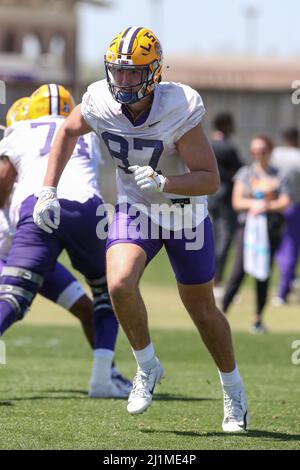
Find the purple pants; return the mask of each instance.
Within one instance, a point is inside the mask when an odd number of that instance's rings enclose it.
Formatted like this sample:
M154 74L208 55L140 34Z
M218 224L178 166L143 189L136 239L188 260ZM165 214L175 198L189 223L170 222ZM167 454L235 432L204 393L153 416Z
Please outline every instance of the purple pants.
M105 242L97 237L96 226L99 221L96 216L96 210L102 202L97 196L82 204L76 201L60 200L61 210L61 220L59 228L51 234L46 233L34 224L32 216L33 210L36 200L35 196L29 196L22 204L16 233L6 262L6 266L18 266L32 270L44 276L53 268L60 253L65 248L69 256L73 267L79 271L88 279L96 279L105 275Z
M295 272L299 256L300 246L300 204L292 204L285 212L285 221L286 225L280 246L276 254L275 258L279 267L280 273L280 279L278 289L278 296L285 300L291 288L291 285L295 277Z
M191 230L190 231L178 233L172 232L166 235L161 227L155 230L150 231L151 221L146 215L144 217L148 219L147 234L145 228L147 224L143 224L143 230L136 226L134 217L128 215L127 210L121 209L117 207L109 232L106 249L108 250L112 245L122 243L131 243L139 245L145 252L147 256L147 265L160 250L164 246L166 250L176 278L177 282L187 285L201 284L209 282L213 279L215 272L215 258L212 228L210 218L207 216L203 222L192 231L197 234L192 238L193 234ZM154 238L149 235L154 232L159 235ZM195 243L196 237L198 237L200 243Z
M50 300L64 308L68 309L72 307L77 300L82 297L85 293L84 289L75 277L63 265L58 262L56 262L54 269L49 271L41 287L39 288L38 293L49 300ZM6 263L0 259L0 275L2 270Z
M91 287L94 303L95 349L114 349L118 328L118 324L110 303L107 293L105 255L105 241L98 238L96 231L97 224L105 217L97 218L96 212L102 201L99 197L95 196L84 203L80 203L76 201L60 200L61 210L61 220L59 228L51 234L46 233L34 224L32 216L36 200L35 196L30 196L22 204L20 211L20 216L15 236L7 259L6 266L23 268L44 278L54 268L57 258L64 248L67 252L74 268L82 273ZM13 299L0 300L0 335L17 319L21 319L39 289L39 285L31 279L18 276L1 275L1 284L9 290L8 294L14 289ZM18 304L18 309L15 308L14 297Z

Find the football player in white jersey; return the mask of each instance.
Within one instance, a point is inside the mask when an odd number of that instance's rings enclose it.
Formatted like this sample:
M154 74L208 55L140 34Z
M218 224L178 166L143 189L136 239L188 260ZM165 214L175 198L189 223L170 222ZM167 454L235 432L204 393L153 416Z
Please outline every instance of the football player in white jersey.
M82 329L89 344L94 351L95 338L93 320L93 301L87 296L83 287L70 271L61 264L57 260L52 270L48 272L41 286L38 291L39 294L70 312L80 321ZM16 228L12 226L9 217L9 203L0 210L0 283L2 270L5 266L6 262ZM122 375L113 361L111 369L111 377L114 384L123 391L125 395L129 393L132 387L131 382ZM97 363L97 358L93 372L94 378L94 388L96 387L98 378ZM96 392L89 391L91 396L97 396Z
M56 262L54 267L47 275L42 285L39 289L39 294L59 305L72 313L80 322L88 342L92 349L94 346L94 333L92 317L93 309L92 303L85 293L84 289L75 277L60 263ZM9 251L12 244L16 227L12 225L9 214L13 189L6 203L0 210L0 275L5 266ZM6 116L6 128L4 125L4 136L7 136L13 132L19 121L28 120L28 106L30 99L29 97L22 97L15 101L9 109ZM0 156L0 177L7 174L4 167L13 174L15 169L6 157ZM7 177L7 179L10 183L15 179ZM0 194L4 194L1 190Z
M92 318L92 302L87 296L82 286L68 270L57 261L54 267L48 274L39 290L41 295L73 313L80 321L86 337L91 347L93 348L94 340L94 336ZM16 228L11 222L9 215L13 189L6 203L0 210L0 275L5 265ZM28 106L30 99L29 97L22 97L15 101L8 111L6 117L6 125L4 135L7 136L13 132L19 121L28 120ZM0 176L4 174L4 166L13 173L15 169L8 159L1 156ZM13 178L8 178L11 184Z
M127 397L132 384L122 376L112 362L117 331L117 323L111 307L105 280L105 263L104 242L98 239L95 234L96 218L96 209L101 202L97 179L97 160L93 156L97 150L90 135L78 141L78 149L70 166L68 184L62 185L61 193L66 205L65 227L56 243L47 244L44 233L34 225L30 208L32 196L41 185L43 178L43 168L56 130L73 106L72 97L63 87L51 84L43 86L35 93L27 114L36 118L22 123L17 122L21 117L8 112L8 123L10 132L6 132L7 137L0 142L0 154L4 167L10 169L11 177L0 167L0 178L4 179L7 186L6 194L14 179L13 174L18 175L18 183L12 195L9 205L0 212L3 228L1 232L2 258L8 258L1 264L0 309L0 335L17 319L21 319L36 294L37 289L40 294L68 309L80 319L89 341L94 350L94 365L90 383L89 396L94 397ZM94 298L94 306L72 274L56 261L57 256L64 247L69 251L72 262L88 279ZM81 242L90 248L89 256L94 257L94 261L85 258L84 246L76 245L76 229L78 233L90 224ZM82 190L73 198L69 187L76 177ZM84 203L92 206L83 218L80 211ZM12 227L17 225L14 239ZM89 223L85 222L88 215ZM49 106L51 100L52 110Z
M47 275L43 283L38 290L39 294L73 313L75 317L79 319L86 337L92 349L94 345L94 333L92 317L93 310L91 301L87 296L82 286L68 270L60 263L56 262L54 267ZM12 244L15 230L10 224L9 215L9 205L0 210L0 283L1 281L1 274L5 272L6 260L8 256L9 250Z
M129 27L117 34L110 43L105 57L106 79L90 85L80 105L76 107L61 127L53 144L43 188L33 213L36 224L47 230L58 228L60 211L56 190L61 175L79 136L94 130L116 164L119 202L107 243L107 274L109 290L115 311L132 347L138 367L133 389L129 397L127 411L132 414L142 413L151 405L154 386L163 378L163 367L156 357L148 327L146 309L139 290L139 281L147 264L164 245L175 274L181 298L218 368L224 395L224 410L223 431L237 432L246 430L248 417L245 391L234 357L229 323L216 306L213 295L213 282L215 262L211 223L207 213L206 195L214 193L220 184L215 157L201 126L201 120L205 112L201 98L197 92L189 87L178 83L161 82L162 56L161 44L151 30L141 27ZM184 221L181 227L170 218L161 218L157 210L157 205L180 211ZM197 242L192 248L188 243L191 232ZM190 215L185 222L184 213ZM153 225L157 232L152 235Z

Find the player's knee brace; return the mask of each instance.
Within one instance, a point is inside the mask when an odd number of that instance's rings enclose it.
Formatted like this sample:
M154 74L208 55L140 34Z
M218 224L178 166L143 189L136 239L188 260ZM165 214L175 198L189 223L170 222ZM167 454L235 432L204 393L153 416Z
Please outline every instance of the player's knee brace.
M40 286L43 282L44 278L40 275L24 268L8 266L4 266L1 273L0 280L0 300L9 304L15 315L15 321L20 320L23 318L35 295Z
M111 303L110 297L108 292L108 288L106 280L106 276L96 279L90 280L92 279L86 279L86 280L90 287L92 292L93 298L94 312L100 312L102 309L109 310L113 313L113 309Z

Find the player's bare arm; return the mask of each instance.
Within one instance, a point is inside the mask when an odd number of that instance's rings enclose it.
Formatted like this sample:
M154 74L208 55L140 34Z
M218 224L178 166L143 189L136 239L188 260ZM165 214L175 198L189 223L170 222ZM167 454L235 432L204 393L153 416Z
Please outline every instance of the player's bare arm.
M1 156L0 159L0 207L4 206L11 191L16 178L16 171L14 167L6 156Z
M44 182L44 186L53 187L57 186L61 175L67 163L71 156L79 136L91 132L92 130L86 123L81 114L81 109L80 105L77 105L70 114L60 128L55 139L51 150L46 174Z
M178 151L182 159L191 172L178 176L167 176L164 188L164 192L193 196L200 195L207 195L215 193L219 187L220 181L218 169L214 153L202 128L201 124L198 125L182 136L176 144Z
M247 197L244 196L245 192L245 187L242 181L236 181L233 188L232 199L232 206L235 211L242 211L249 210L253 205L253 198Z

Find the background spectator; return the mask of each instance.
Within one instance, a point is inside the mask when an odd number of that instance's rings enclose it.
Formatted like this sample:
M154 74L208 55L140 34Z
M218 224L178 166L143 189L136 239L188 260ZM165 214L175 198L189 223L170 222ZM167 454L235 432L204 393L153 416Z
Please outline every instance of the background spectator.
M217 299L221 298L224 290L221 284L223 277L224 269L234 230L236 226L236 214L232 207L231 199L232 197L233 177L236 172L242 165L236 147L231 141L231 137L235 130L234 121L233 116L229 113L220 113L215 118L213 124L214 130L211 143L217 159L221 182L219 190L213 195L208 198L209 210L213 220L213 225L216 255L216 264L215 287L214 292Z
M286 210L284 214L285 220L285 229L280 246L276 254L275 258L279 267L280 275L277 295L272 302L274 306L279 306L285 303L294 281L296 268L299 256L300 246L300 162L299 133L296 128L288 128L283 133L284 145L274 149L271 162L273 166L277 168L283 176L289 178L291 185L291 195L292 203Z
M232 201L233 207L238 213L238 225L236 236L235 245L236 249L233 269L224 295L223 306L224 313L227 311L243 280L245 274L243 263L243 251L245 224L248 213L255 215L267 213L268 219L268 231L270 247L270 252L271 266L274 254L281 240L283 224L283 217L281 213L288 206L290 202L288 182L280 177L279 172L269 164L273 147L271 139L266 136L261 135L252 139L250 149L253 161L250 165L242 167L235 176ZM262 322L262 314L267 298L269 280L270 276L267 280L263 281L256 280L256 315L255 322L252 329L252 333L265 333L266 329ZM255 198L258 192L260 195L260 199Z

